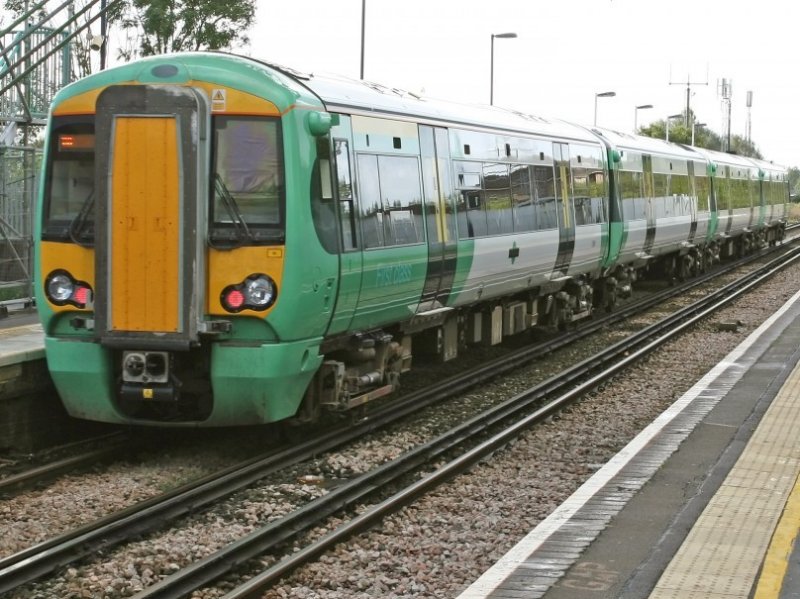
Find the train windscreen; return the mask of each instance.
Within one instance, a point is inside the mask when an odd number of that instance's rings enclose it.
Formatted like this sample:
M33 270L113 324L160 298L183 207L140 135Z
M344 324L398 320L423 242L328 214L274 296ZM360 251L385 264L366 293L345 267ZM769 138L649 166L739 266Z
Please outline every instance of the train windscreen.
M45 194L43 238L53 240L69 240L88 246L93 241L95 154L94 124L90 122L76 122L65 119L56 119L53 124L49 147L47 176Z
M214 139L212 173L211 231L210 236L212 244L227 245L284 243L284 172L280 122L277 118L217 115L213 120Z

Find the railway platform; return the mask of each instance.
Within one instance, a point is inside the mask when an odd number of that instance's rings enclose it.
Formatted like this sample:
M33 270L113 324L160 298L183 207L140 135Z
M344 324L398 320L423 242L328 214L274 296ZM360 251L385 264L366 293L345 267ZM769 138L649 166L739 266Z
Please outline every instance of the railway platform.
M28 309L11 309L0 321L0 455L25 453L71 440L88 427L82 423L69 419L54 390L46 364L44 348L44 335L36 313Z
M800 548L794 546L800 527L800 332L800 291L590 479L566 501L460 595L459 599L500 598L591 599L609 598L636 599L786 599L800 596Z
M12 310L7 313L8 315L0 319L0 367L12 365L30 361L44 359L44 335L36 312L31 310Z

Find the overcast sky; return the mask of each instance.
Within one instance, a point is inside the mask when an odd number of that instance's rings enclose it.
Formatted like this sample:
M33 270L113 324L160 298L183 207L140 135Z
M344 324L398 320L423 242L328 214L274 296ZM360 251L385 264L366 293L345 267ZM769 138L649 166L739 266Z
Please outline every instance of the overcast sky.
M442 99L489 104L491 33L515 32L519 38L495 40L494 104L592 125L596 92L615 91L616 97L597 99L598 125L632 132L636 105L653 104L654 109L639 111L639 125L685 111L687 80L691 82L691 107L699 119L717 132L722 132L722 104L717 85L723 77L732 81L732 133L744 135L747 120L746 93L753 91L752 139L767 159L789 166L800 166L800 134L796 106L800 105L800 76L797 71L800 40L800 3L783 0L598 0L402 0L366 0L366 42L365 79ZM362 0L305 0L301 2L258 1L257 22L250 33L251 43L244 53L298 69L359 77Z

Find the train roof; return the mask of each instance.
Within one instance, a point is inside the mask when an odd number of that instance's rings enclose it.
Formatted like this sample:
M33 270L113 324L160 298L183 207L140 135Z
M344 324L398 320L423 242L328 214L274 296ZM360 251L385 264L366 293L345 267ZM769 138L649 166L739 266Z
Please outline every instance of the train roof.
M645 153L669 156L689 160L694 160L706 162L706 158L693 147L666 141L661 139L644 136L602 128L597 128L593 130L610 142L615 148L623 150L631 150Z
M389 87L377 83L352 79L343 76L327 74L303 74L281 66L263 63L298 80L320 98L328 110L401 119L412 119L418 122L428 121L434 124L492 129L510 133L517 133L579 140L592 143L599 143L597 137L585 128L568 122L552 119L494 106L464 104L424 97L401 89Z

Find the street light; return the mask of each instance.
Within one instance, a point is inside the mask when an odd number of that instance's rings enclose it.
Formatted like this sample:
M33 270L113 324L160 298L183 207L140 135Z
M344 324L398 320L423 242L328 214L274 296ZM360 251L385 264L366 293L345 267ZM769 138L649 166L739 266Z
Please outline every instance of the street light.
M634 133L638 133L638 110L651 109L654 107L652 104L646 104L644 105L640 105L635 107Z
M683 114L678 114L674 115L671 115L667 117L666 124L666 141L669 141L670 121L674 119L683 118Z
M506 32L508 33L491 34L491 48L490 71L490 105L493 105L493 92L494 70L494 42L495 38L508 39L517 38L517 34L512 32Z
M597 124L597 99L601 97L605 98L608 97L615 97L616 93L613 91L608 91L606 92L596 93L594 103L594 126L598 125Z
M702 127L706 126L706 123L698 123L693 121L692 130L691 145L694 146L695 144L695 131L696 127Z

